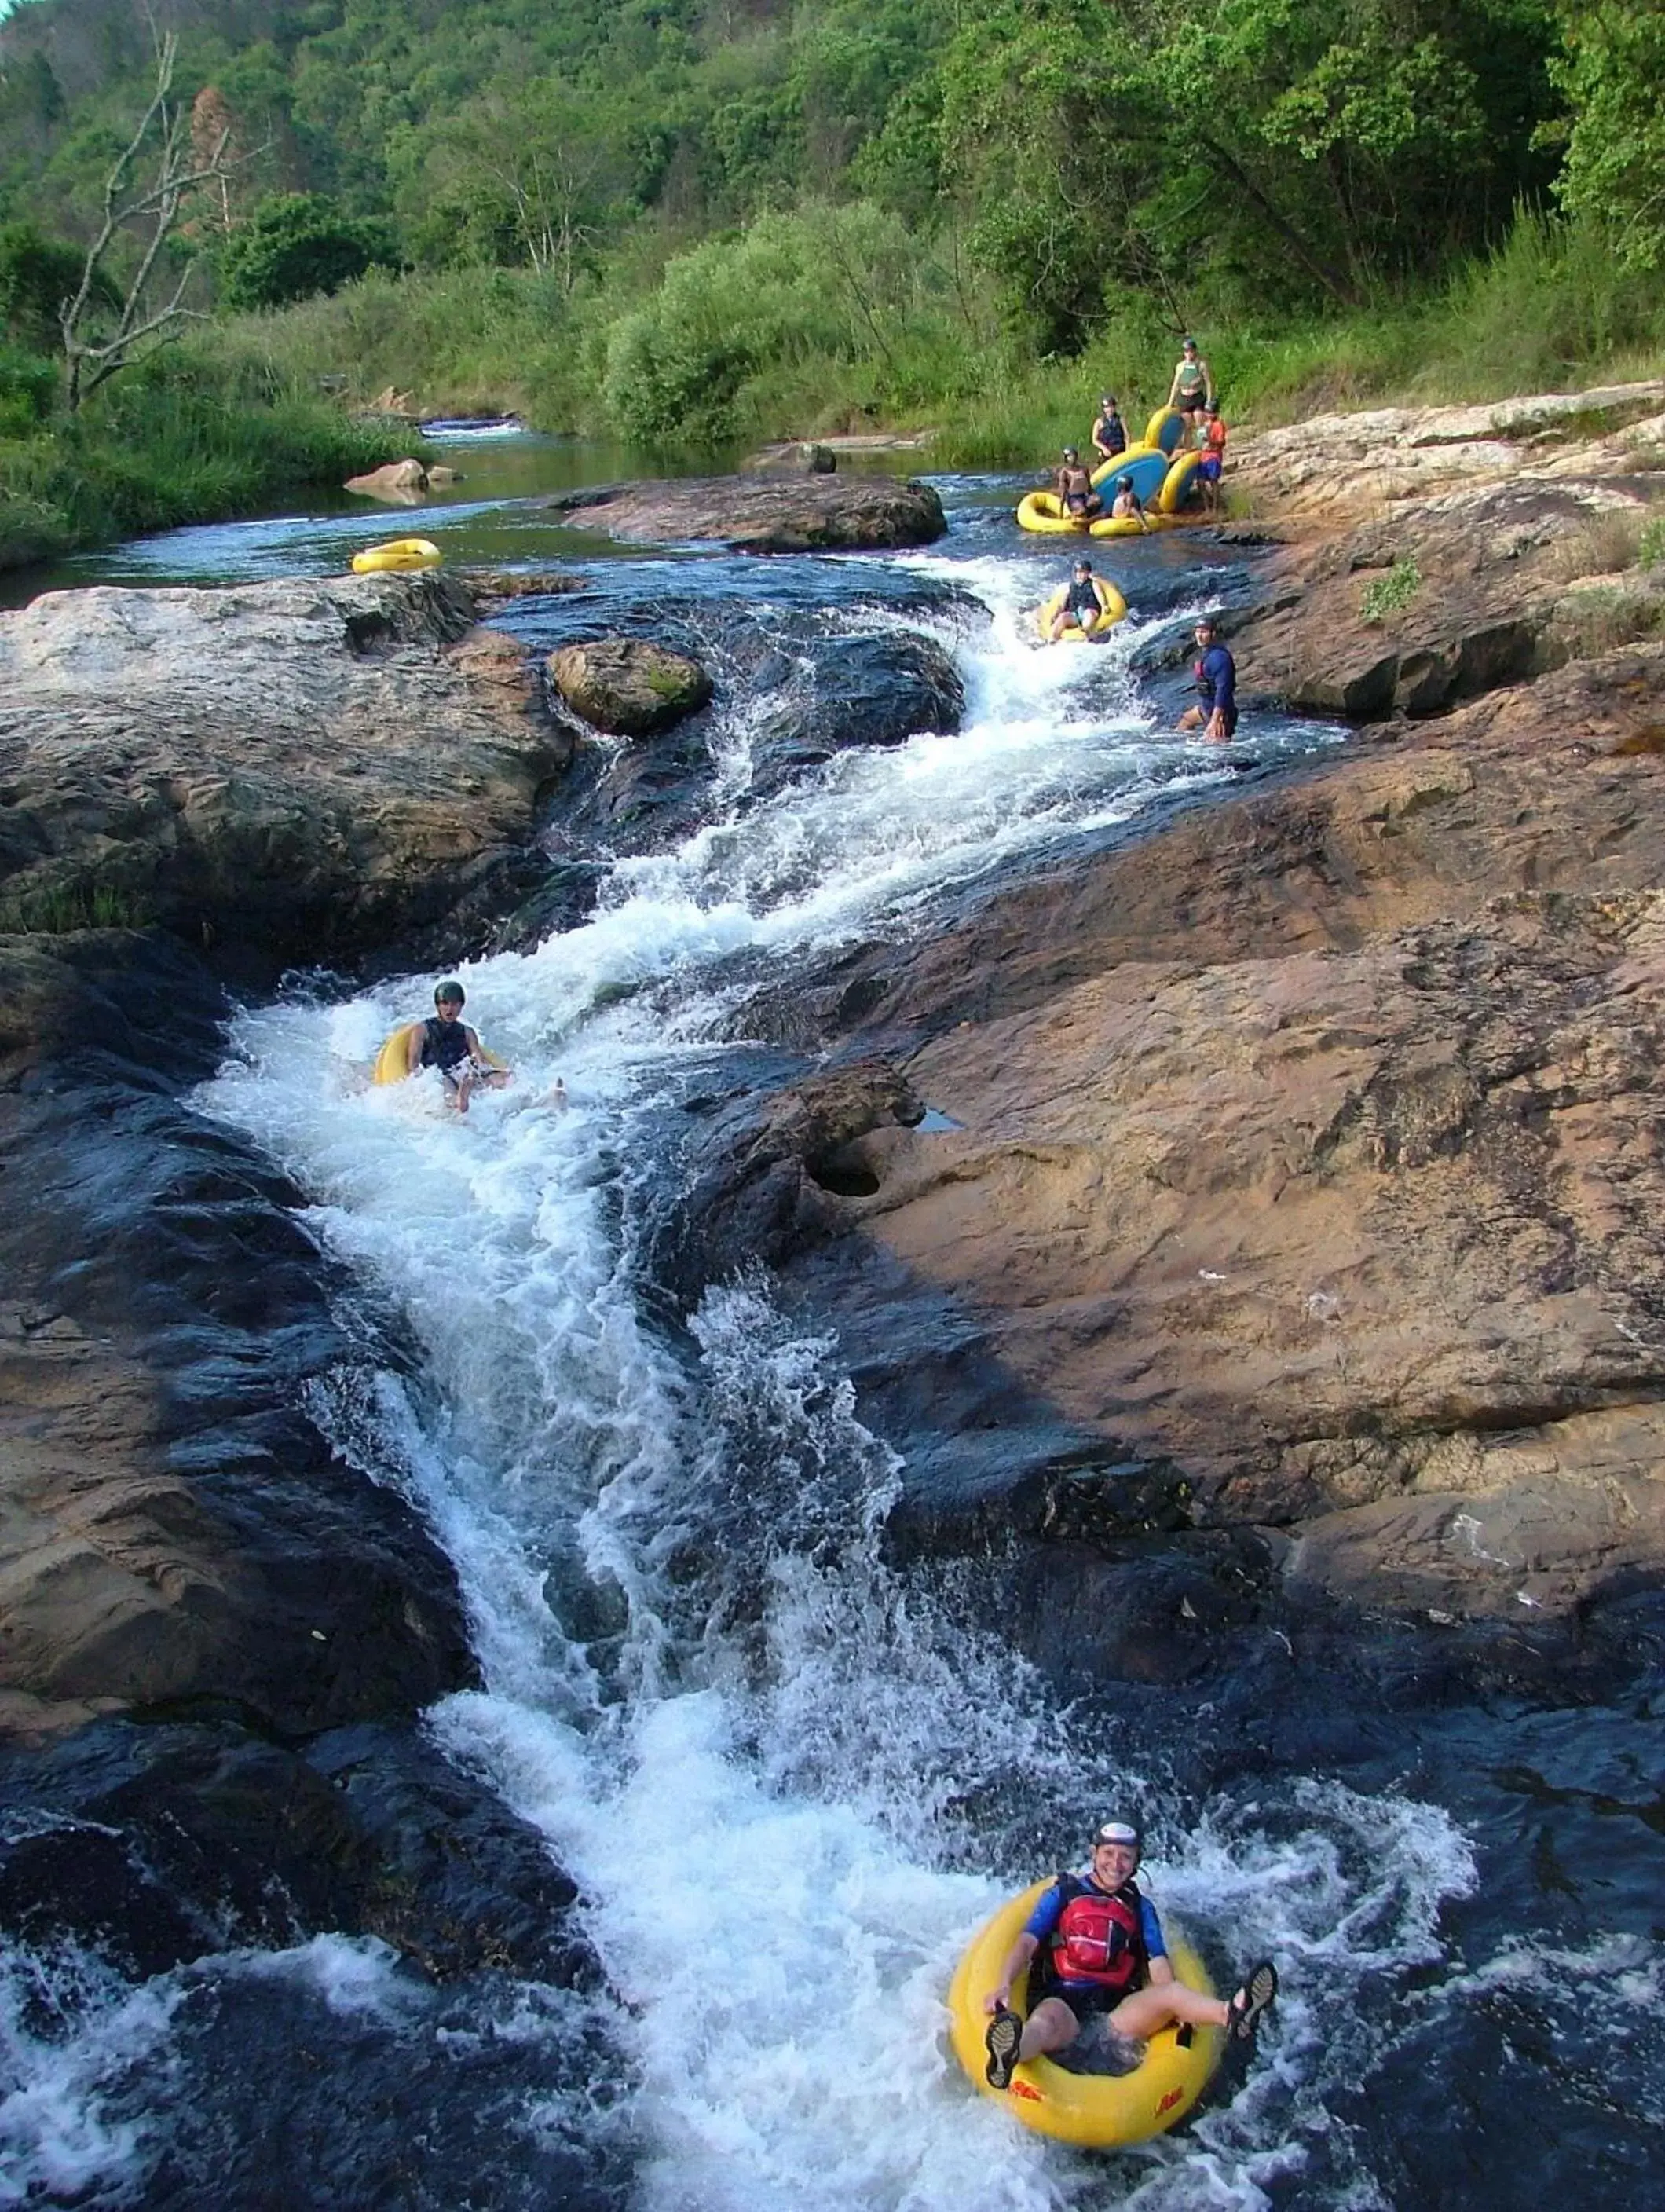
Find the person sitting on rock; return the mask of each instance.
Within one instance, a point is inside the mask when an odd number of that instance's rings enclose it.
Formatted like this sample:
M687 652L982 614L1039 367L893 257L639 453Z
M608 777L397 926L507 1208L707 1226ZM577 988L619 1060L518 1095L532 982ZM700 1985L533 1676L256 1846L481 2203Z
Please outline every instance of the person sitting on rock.
M1119 520L1137 520L1141 531L1148 532L1150 527L1142 501L1134 488L1132 475L1125 473L1118 477L1110 510L1111 519Z
M436 1014L413 1028L407 1047L407 1070L412 1076L427 1066L439 1069L447 1104L459 1114L467 1114L471 1094L476 1087L501 1088L510 1080L510 1071L494 1065L485 1054L476 1030L459 1018L465 998L463 987L456 981L445 981L434 991Z
M1049 627L1049 641L1056 642L1073 624L1090 638L1109 627L1104 588L1095 575L1090 561L1084 557L1075 563L1073 577Z
M1080 465L1077 448L1071 447L1064 448L1061 465L1054 473L1054 490L1064 515L1084 524L1102 512L1102 501L1093 489L1089 472Z
M1140 1834L1133 1825L1109 1820L1093 1836L1091 1865L1079 1874L1061 1874L1042 1894L1003 1963L1000 1982L986 1998L987 2081L995 2089L1007 2089L1018 2063L1071 2045L1089 2020L1103 2016L1114 2056L1130 2071L1140 2062L1147 2039L1176 2021L1222 2027L1234 2041L1253 2046L1262 2017L1277 1996L1278 1975L1270 1960L1255 1964L1230 2002L1214 1998L1179 1981L1170 1961L1158 1917L1134 1880L1143 1852ZM1011 2008L1012 1984L1029 1967L1027 2020Z
M1176 726L1181 732L1201 728L1205 738L1212 742L1228 742L1234 735L1238 718L1235 691L1236 677L1235 660L1228 647L1219 641L1212 618L1205 616L1194 624L1194 635L1200 652L1192 673L1194 685L1202 695L1202 702L1187 708Z
M1092 425L1091 444L1102 460L1114 459L1126 451L1128 441L1125 425L1119 413L1118 404L1115 396L1107 394L1101 397L1100 410Z
M1210 367L1200 353L1195 338L1188 335L1182 339L1181 357L1176 367L1168 401L1169 408L1176 408L1194 419L1214 399L1214 391Z

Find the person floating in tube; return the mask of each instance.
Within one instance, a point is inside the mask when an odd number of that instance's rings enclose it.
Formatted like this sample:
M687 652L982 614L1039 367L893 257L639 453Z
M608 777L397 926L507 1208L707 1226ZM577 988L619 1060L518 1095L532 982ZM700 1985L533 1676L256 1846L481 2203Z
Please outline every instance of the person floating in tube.
M1120 415L1117 399L1114 395L1105 394L1101 398L1099 412L1093 423L1091 436L1093 448L1102 460L1114 459L1126 451L1128 442L1126 427Z
M1062 462L1054 473L1054 489L1065 516L1085 525L1102 512L1102 501L1092 489L1090 474L1080 464L1077 448L1069 446L1063 450Z
M1237 722L1235 660L1228 647L1218 640L1214 622L1206 616L1194 623L1194 635L1200 653L1193 669L1194 684L1202 696L1200 702L1186 709L1176 727L1182 731L1201 730L1206 740L1227 743L1234 735Z
M434 994L436 1013L413 1029L407 1047L407 1070L413 1076L426 1066L439 1069L447 1103L460 1114L467 1113L471 1094L476 1087L500 1088L510 1082L510 1071L496 1064L485 1051L475 1030L459 1019L465 996L461 983L448 980L437 986Z
M1234 2042L1252 2046L1279 1984L1271 1961L1257 1962L1229 2002L1212 1997L1179 1981L1168 1958L1159 1918L1134 1880L1143 1852L1139 1832L1128 1823L1110 1820L1093 1835L1091 1864L1082 1874L1061 1874L1041 1896L1004 1960L1000 1981L985 1999L987 2081L994 2089L1007 2089L1018 2063L1072 2045L1089 2019L1103 2017L1112 2054L1130 2071L1142 2060L1148 2039L1175 2021L1224 2028ZM1011 2008L1012 1984L1026 1967L1030 1970L1028 2019Z
M1112 625L1105 587L1094 573L1090 561L1084 557L1075 563L1073 576L1050 624L1049 641L1058 641L1073 624L1079 628L1085 636L1090 639L1106 633Z
M1150 526L1142 501L1134 488L1131 474L1124 473L1117 477L1110 511L1111 518L1117 520L1137 520L1141 531L1148 532Z
M1167 404L1194 419L1215 398L1211 368L1200 355L1195 338L1188 335L1182 341L1182 355L1176 367Z

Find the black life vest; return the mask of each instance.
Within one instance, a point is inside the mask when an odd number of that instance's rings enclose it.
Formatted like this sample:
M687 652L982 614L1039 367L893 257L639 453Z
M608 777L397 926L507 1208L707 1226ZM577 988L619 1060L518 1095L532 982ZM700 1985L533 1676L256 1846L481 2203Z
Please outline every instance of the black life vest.
M429 1017L424 1024L424 1036L421 1055L421 1065L437 1066L443 1071L449 1070L470 1057L470 1048L465 1025L459 1022L447 1022L437 1017Z
M1058 1877L1066 1901L1050 1942L1048 1962L1050 1980L1085 1984L1123 1994L1138 1988L1149 1978L1139 1892L1132 1880L1111 1893L1067 1873Z
M1124 424L1119 415L1114 417L1100 417L1094 426L1096 441L1112 457L1127 451L1127 439Z

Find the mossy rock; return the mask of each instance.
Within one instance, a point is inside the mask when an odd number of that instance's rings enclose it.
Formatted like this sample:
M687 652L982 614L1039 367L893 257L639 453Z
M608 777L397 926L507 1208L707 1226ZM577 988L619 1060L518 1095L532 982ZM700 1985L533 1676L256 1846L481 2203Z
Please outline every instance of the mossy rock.
M595 728L614 734L641 738L663 731L707 705L713 694L712 680L703 667L692 659L653 643L614 636L562 648L549 658L550 677L566 704Z

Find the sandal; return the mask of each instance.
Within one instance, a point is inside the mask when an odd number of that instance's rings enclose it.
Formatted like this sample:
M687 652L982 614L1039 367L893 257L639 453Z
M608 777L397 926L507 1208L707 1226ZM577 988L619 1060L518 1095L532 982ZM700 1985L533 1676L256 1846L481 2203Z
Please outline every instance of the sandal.
M1270 1961L1261 1961L1255 1966L1229 2004L1226 2027L1229 2038L1233 2041L1252 2044L1255 2039L1261 2017L1276 1997L1279 1983L1276 1970Z
M1023 2029L1021 2016L1012 2008L1002 2007L993 2015L985 2037L987 2061L985 2075L990 2087L1003 2091L1008 2087L1018 2062Z

